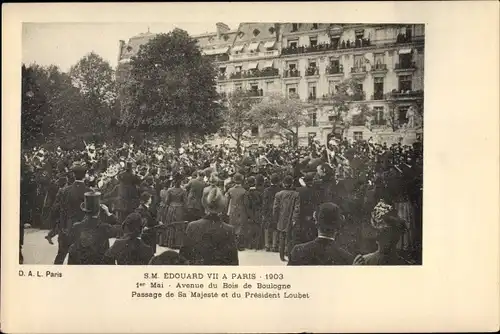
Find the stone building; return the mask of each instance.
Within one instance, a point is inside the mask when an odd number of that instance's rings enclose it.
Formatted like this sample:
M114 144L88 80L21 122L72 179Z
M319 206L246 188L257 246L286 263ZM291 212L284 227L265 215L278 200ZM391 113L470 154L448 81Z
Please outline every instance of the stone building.
M422 122L424 79L424 24L340 24L310 23L241 23L237 29L233 30L223 23L217 23L215 32L193 36L198 42L203 54L213 58L218 69L217 90L223 95L239 89L250 90L257 100L270 93L297 94L307 104L308 124L299 129L299 144L307 144L309 138L315 137L324 142L332 130L332 106L328 97L335 93L338 84L349 77L359 79L363 93L355 99L357 104L366 104L374 113L368 120L354 121L344 132L344 136L354 140L372 138L376 141L396 142L401 140L407 144L422 136ZM155 35L149 32L131 38L128 43L120 41L117 75L121 80L126 80L127 64L131 56L137 52L140 45L146 43ZM265 129L256 128L251 132L257 142Z

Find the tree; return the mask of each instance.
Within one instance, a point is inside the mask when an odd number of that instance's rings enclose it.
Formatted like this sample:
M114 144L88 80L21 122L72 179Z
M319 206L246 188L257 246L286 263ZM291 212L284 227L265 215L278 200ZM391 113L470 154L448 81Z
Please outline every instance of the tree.
M220 129L222 134L230 137L236 141L237 151L240 153L241 141L246 138L245 133L249 131L257 124L257 120L251 108L258 102L249 92L238 90L228 95L224 102L225 106L223 113L224 126Z
M131 128L139 128L153 132L169 132L175 134L175 147L180 147L182 137L189 134L202 135L211 134L217 132L222 124L222 112L223 108L215 88L216 69L211 60L202 56L195 40L186 32L178 28L167 34L160 34L141 47L137 55L131 59L131 71L127 92L128 98L123 107L121 123Z
M84 109L80 112L86 112L89 124L96 133L100 133L106 131L111 119L116 99L116 87L114 79L114 72L110 64L101 57L95 53L91 52L79 60L77 64L71 67L70 71L70 75L74 86L78 88L83 98Z
M299 127L305 125L308 120L306 106L297 96L288 97L275 93L263 98L263 100L252 108L254 114L262 125L266 128L268 134L276 134L286 139L286 134L292 136L294 147L298 146L298 131Z
M36 145L47 136L51 135L52 129L52 124L50 117L46 96L42 88L40 77L37 66L27 67L22 64L22 98L21 121L21 140L23 148L28 148Z
M353 122L356 124L365 124L366 118L370 116L372 112L365 103L361 103L361 101L365 100L365 93L363 92L361 83L358 79L350 78L339 83L336 87L335 93L329 96L333 106L332 111L333 120L332 129L334 130L338 127L342 127L342 133L340 133L341 138L344 132Z

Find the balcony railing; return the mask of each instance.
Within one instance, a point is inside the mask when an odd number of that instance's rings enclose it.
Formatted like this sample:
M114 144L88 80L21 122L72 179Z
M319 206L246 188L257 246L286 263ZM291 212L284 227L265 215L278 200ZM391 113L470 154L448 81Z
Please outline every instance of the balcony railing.
M354 74L365 74L366 72L366 66L359 66L355 67L352 67L351 69L351 73Z
M366 95L365 92L359 92L352 95L353 102L354 101L363 101L366 99Z
M407 63L396 63L395 70L409 70L416 69L416 63L414 62L409 62Z
M224 73L225 74L220 73L222 74L218 74L217 79L220 80L226 80L227 78L226 74Z
M318 99L316 95L309 95L309 98L308 96L307 101L312 102L317 101Z
M385 98L385 94L381 92L379 92L372 95L372 100L384 100Z
M284 72L284 76L285 78L294 77L300 77L301 75L300 76L300 71L296 70L285 70Z
M412 37L413 36L400 33L399 35L398 33L396 40L396 44L412 43Z
M331 65L326 68L326 74L332 75L337 74L343 74L343 67L342 65L336 66L331 66Z
M319 68L315 67L310 67L306 69L305 75L308 76L312 76L319 75Z
M259 70L259 69L247 71L234 72L229 75L229 79L236 79L253 78L270 77L279 76L279 70L275 68L265 68L261 70ZM226 77L223 78L219 78L219 80L226 80Z
M358 39L354 41L346 40L348 41L343 41L336 46L332 44L323 43L313 46L309 46L287 47L282 49L282 55L288 55L308 53L327 51L349 49L373 46L370 39Z
M372 68L371 70L374 71L387 71L387 65L385 64L375 64Z
M394 91L389 94L390 97L394 99L407 98L422 98L423 96L423 91L421 90L414 91L412 90L408 90L404 91Z
M263 95L263 90L261 89L257 90L249 90L248 92L251 97L262 97Z

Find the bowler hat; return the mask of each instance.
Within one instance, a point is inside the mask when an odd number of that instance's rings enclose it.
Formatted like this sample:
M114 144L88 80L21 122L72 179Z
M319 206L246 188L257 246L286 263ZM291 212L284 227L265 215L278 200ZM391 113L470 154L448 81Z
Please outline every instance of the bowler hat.
M317 214L317 218L318 224L325 227L338 225L342 218L340 211L340 207L332 202L326 202L319 206Z
M243 177L240 173L236 173L233 177L233 181L238 184L241 184L243 181Z
M101 193L99 192L88 192L84 194L84 202L81 203L80 207L82 211L89 213L93 213L97 214L100 210L100 199Z

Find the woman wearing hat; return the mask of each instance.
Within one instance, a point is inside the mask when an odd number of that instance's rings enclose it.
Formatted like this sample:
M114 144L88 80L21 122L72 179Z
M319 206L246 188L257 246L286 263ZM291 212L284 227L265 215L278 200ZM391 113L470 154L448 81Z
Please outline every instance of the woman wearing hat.
M406 228L405 221L396 216L393 211L392 207L383 203L379 203L375 208L372 217L372 225L377 232L377 236L376 236L378 248L376 252L364 255L358 255L354 260L354 265L404 265L408 263L398 255L397 245Z
M184 222L185 218L185 210L187 198L187 193L181 186L183 178L181 174L175 174L173 181L173 187L168 189L165 195L164 205L166 209L164 214L159 220L168 226L173 225L160 235L160 245L165 247L174 248L179 248L184 234L184 224L172 224L179 222Z
M214 187L208 194L204 205L207 215L202 219L189 223L183 245L180 250L180 255L187 259L191 265L239 265L235 231L233 227L221 221L220 216L225 210L226 206L226 200L220 189Z

